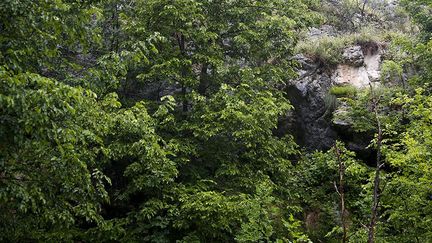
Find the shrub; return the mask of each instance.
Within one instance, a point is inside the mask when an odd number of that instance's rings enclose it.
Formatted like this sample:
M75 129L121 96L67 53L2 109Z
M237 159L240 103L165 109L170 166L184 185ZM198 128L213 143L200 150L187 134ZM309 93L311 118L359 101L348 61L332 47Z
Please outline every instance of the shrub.
M364 27L357 33L344 34L337 36L324 36L320 38L316 38L306 39L298 43L294 51L298 54L300 53L310 58L315 61L320 63L324 66L328 67L332 67L342 62L343 60L342 58L343 50L348 47L354 45L359 45L364 46L368 45L372 43L377 43L385 37L390 35L386 32L378 33L377 30L372 27Z
M401 81L402 79L403 69L401 66L401 65L394 61L390 60L385 60L382 64L381 72L382 72L381 76L381 80L382 82L391 81Z
M329 93L337 97L352 97L356 95L357 93L357 88L353 86L349 85L345 85L347 86L334 86L330 89Z
M342 53L347 44L345 37L323 37L319 39L313 39L304 41L299 43L296 48L296 53L301 53L317 62L319 62L325 66L332 66L337 64L342 61Z

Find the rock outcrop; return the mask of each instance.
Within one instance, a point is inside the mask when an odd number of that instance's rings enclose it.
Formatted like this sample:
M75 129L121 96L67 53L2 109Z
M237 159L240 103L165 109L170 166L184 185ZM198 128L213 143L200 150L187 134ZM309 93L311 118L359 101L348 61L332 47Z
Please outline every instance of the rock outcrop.
M368 87L370 83L375 83L379 82L380 76L380 72L381 60L383 49L377 44L373 42L373 45L364 47L357 45L358 46L349 47L345 50L343 55L344 63L338 65L333 77L334 84L339 85L349 85L353 86L357 88L361 88Z
M286 89L289 99L295 108L294 113L294 121L288 129L293 132L298 143L311 150L320 149L328 149L333 145L336 139L346 138L352 141L346 141L349 145L357 150L366 146L352 136L350 127L351 121L348 119L332 119L333 114L339 115L347 112L348 106L342 103L337 104L336 98L328 93L332 86L352 86L359 89L368 88L371 84L374 86L379 84L381 59L384 50L381 45L374 43L369 43L363 46L357 45L348 47L344 50L342 63L331 69L322 67L306 57L302 55L298 55L294 58L300 63L300 67L298 71L299 76Z
M328 108L326 105L326 97L332 84L332 73L320 69L320 67L311 60L301 55L295 56L301 65L299 72L299 78L291 83L293 84L288 86L286 91L291 102L294 107L294 118L293 127L287 128L293 133L298 143L305 146L309 149L326 149L332 146L336 137L336 133L331 126L331 120L327 118L328 112Z

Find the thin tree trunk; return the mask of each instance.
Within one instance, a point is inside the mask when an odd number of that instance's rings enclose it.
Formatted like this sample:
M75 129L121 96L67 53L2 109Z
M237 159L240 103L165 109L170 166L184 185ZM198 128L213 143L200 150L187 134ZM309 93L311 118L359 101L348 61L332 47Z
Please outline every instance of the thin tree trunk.
M175 35L177 40L180 51L183 58L185 59L187 55L186 54L186 47L185 38L183 34L181 33L176 33ZM186 84L183 82L182 81L181 87L181 91L183 98L182 104L182 108L183 112L187 112L188 110L188 103L186 99L187 89ZM183 79L185 79L187 72L186 67L182 66L181 69L182 80Z
M336 189L340 198L341 221L343 232L342 242L345 243L347 242L347 235L348 229L346 219L346 209L345 205L344 184L344 180L345 168L346 170L345 164L342 159L341 156L340 150L336 141L334 148L335 148L335 152L339 167L339 185Z
M198 89L198 91L201 95L205 95L208 87L209 85L208 75L207 72L208 68L208 64L204 63L201 69L200 77L200 81Z
M364 0L363 3L363 5L361 11L361 24L363 24L365 15L365 8L368 2L368 0Z
M382 132L381 123L378 114L378 106L379 100L375 97L373 97L374 102L373 107L377 124L378 133L377 140L377 149L376 164L374 184L373 195L372 199L373 199L371 211L371 216L369 225L368 230L369 228L368 237L368 243L373 243L375 240L375 230L378 218L378 213L380 194L380 189L379 191L380 183L380 170L382 165L381 162L381 154L382 136ZM372 92L372 85L371 88L371 95L375 95Z
M111 46L111 51L118 52L119 48L119 42L118 37L120 26L119 19L119 15L118 11L119 11L117 3L114 3L113 10L111 18L111 28L112 33Z

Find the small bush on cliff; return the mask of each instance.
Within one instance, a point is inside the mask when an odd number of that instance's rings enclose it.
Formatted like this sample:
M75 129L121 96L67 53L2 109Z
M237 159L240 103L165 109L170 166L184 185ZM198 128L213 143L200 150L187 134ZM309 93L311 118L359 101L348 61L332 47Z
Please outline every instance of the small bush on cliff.
M301 53L312 59L317 62L321 63L325 66L332 66L336 65L342 61L342 52L347 43L345 38L341 37L326 37L328 36L318 39L314 39L301 42L297 45L296 50L297 53Z
M353 86L349 85L345 86L335 86L330 89L330 94L331 94L337 97L350 97L355 96L357 92L357 88Z
M347 47L354 45L363 45L367 43L375 43L380 42L382 34L376 32L372 27L366 27L357 33L349 34L345 34L337 36L324 36L318 39L318 38L305 39L304 41L299 42L295 49L296 53L301 53L315 61L320 63L326 67L332 67L342 62L343 60L342 58L343 50ZM385 33L381 33L384 35Z

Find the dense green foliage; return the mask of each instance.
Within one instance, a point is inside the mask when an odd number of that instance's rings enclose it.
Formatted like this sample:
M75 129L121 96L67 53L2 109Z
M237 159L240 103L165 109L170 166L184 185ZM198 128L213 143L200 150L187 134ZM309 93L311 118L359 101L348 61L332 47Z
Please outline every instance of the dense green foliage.
M373 161L359 157L340 141L327 151L306 152L294 142L293 135L276 133L281 117L287 116L293 108L282 87L295 76L294 50L313 55L323 63L338 64L344 45L377 41L370 33L346 34L344 39L331 38L313 42L315 46L297 42L306 28L324 23L336 24L359 13L353 1L341 1L349 11L332 20L328 15L329 6L313 0L213 0L209 1L187 0L85 0L9 0L0 2L0 242L273 242L339 242L345 229L351 242L366 242L374 175ZM405 37L392 34L392 58L383 65L386 81L401 80L401 85L361 92L350 86L332 88L329 93L350 105L349 114L353 130L369 138L370 150L383 153L381 197L376 235L378 242L432 242L432 167L431 156L432 138L431 111L432 51L430 7L428 0L403 1L403 16L410 14L420 29L420 35ZM384 126L383 148L377 146L377 115ZM379 13L372 13L372 5L359 12L371 23ZM342 214L339 206L342 198L340 189L344 189L345 210ZM413 73L406 85L402 75L405 71ZM357 31L364 26L353 24Z

